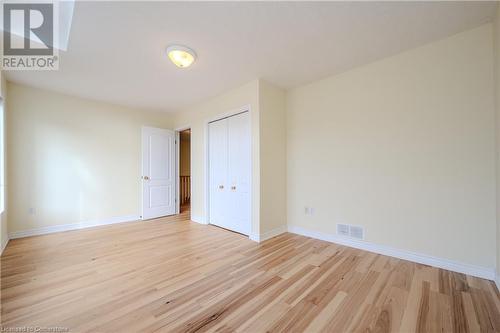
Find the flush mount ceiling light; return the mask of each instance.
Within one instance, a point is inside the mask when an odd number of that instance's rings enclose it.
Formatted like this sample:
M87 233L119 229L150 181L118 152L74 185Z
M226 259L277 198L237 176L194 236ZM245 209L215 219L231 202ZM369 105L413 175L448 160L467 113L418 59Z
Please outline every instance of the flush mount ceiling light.
M188 67L195 61L196 57L196 53L191 49L187 47L179 45L172 45L166 48L167 54L169 58L176 66L180 68L184 68Z

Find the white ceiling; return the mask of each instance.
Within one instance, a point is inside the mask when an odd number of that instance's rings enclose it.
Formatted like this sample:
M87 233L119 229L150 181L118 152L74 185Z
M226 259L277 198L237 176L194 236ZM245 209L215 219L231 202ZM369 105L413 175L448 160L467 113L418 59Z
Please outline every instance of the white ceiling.
M8 80L70 94L135 107L171 111L221 93L256 78L262 78L284 88L289 88L331 75L474 27L492 19L496 3L492 2L247 2L197 2L77 2L75 7L68 50L60 54L60 71L12 71L7 74ZM173 43L185 44L197 52L198 60L191 68L182 70L175 67L164 54L166 46Z

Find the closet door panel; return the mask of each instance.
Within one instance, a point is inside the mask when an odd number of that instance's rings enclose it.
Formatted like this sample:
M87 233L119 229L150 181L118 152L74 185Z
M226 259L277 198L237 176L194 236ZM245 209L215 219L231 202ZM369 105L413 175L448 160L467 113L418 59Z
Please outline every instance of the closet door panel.
M250 173L251 167L250 116L248 112L227 118L228 124L228 188L228 218L232 226L231 229L247 235L250 234L251 229L250 218Z
M223 119L209 124L209 196L209 213L210 223L226 228L232 227L228 222L227 200L228 186L227 178L228 170L228 128L227 119Z

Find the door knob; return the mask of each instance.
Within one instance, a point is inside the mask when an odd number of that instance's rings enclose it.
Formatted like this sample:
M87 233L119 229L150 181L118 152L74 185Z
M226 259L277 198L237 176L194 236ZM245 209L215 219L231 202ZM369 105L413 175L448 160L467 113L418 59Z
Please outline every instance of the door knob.
M144 181L145 180L149 180L150 178L147 176L143 176Z
M219 189L223 189L225 187L223 185L219 185Z
M233 190L236 190L236 186L231 186L232 191Z

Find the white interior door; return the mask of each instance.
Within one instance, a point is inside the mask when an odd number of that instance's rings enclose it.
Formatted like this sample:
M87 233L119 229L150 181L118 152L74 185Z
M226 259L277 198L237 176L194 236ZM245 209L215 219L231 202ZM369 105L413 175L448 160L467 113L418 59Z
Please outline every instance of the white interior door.
M213 122L209 124L209 184L210 182L209 199L210 223L226 228L230 229L230 225L227 217L227 213L226 209L227 205L227 161L228 157L227 142L227 119Z
M228 216L231 225L230 229L244 234L249 235L251 230L250 217L250 163L251 159L250 140L250 120L249 113L247 112L231 117L227 118L228 126L228 198L227 202Z
M174 132L170 130L148 127L142 127L142 181L143 191L142 214L142 219L150 219L175 214L175 145L175 136Z
M231 230L248 235L251 229L250 218L250 172L251 168L250 131L250 123L249 112L244 113L209 123L209 213L210 223Z

